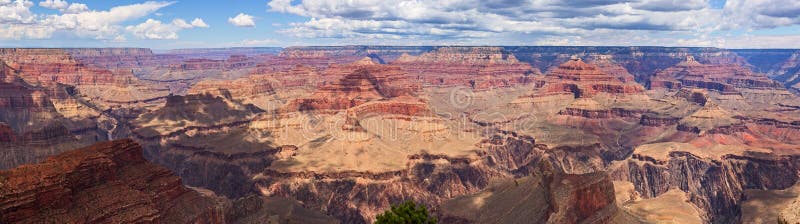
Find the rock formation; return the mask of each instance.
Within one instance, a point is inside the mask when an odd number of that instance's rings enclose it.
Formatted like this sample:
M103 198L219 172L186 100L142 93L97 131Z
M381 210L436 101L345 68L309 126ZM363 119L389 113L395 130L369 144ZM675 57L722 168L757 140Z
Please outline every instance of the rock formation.
M143 222L194 223L223 223L225 216L224 204L217 199L204 196L197 192L182 186L180 179L167 169L149 163L142 157L142 149L130 139L101 143L55 156L40 164L22 166L14 169L0 171L0 221L11 223L68 222L115 222L120 223Z
M532 76L540 74L539 70L532 68L528 65L520 62L511 54L500 47L439 47L435 51L424 53L418 56L403 55L391 64L400 66L410 74L419 77L423 81L430 84L443 86L460 85L476 89L484 89L496 87L508 87L532 82Z
M506 180L498 184L488 186L483 190L475 194L460 196L445 202L441 206L442 222L449 223L524 223L528 222L539 223L608 223L612 221L619 211L615 202L614 188L610 179L603 172L579 175L565 174L551 168L538 170L535 175L520 179Z
M290 47L276 54L275 49L216 49L180 50L158 54L145 49L0 49L0 170L42 161L47 157L107 139L131 138L142 147L134 163L126 152L135 148L130 141L118 141L63 154L40 164L0 172L0 207L2 222L37 222L45 216L75 222L83 220L193 222L197 218L228 222L366 223L395 203L412 200L426 205L441 221L466 222L632 223L671 219L680 222L734 223L751 220L747 208L758 199L748 196L751 190L778 191L795 185L799 177L800 99L787 89L796 60L791 50L730 50L711 48L616 47L409 47L349 46L341 47ZM36 185L25 177L42 174L47 185ZM32 169L16 176L12 185L5 176ZM108 199L122 192L137 196ZM172 213L188 205L187 212ZM146 163L142 157L165 168Z
M318 90L305 99L299 99L286 106L285 110L296 111L316 110L320 111L331 110L336 111L354 108L368 102L403 98L400 96L414 96L421 86L411 80L408 74L396 66L378 65L368 57L356 62L342 66L334 65L324 72L323 76L331 77L339 79L327 84L320 86ZM423 112L412 111L405 115L413 116ZM375 109L366 109L372 112L380 112ZM386 109L388 110L393 107L389 104ZM424 105L419 105L415 107L424 107ZM383 104L371 106L377 107Z
M90 144L102 137L98 135L99 127L93 121L98 117L98 113L75 99L67 93L66 87L61 85L35 86L29 84L21 78L19 71L7 66L4 62L0 60L0 75L4 76L0 82L0 126L4 128L0 143L3 149L0 153L0 168L8 168L27 163L38 162L47 157L69 149Z
M619 95L636 94L645 91L638 85L629 83L627 84L611 75L606 73L601 69L594 65L585 63L579 58L575 57L569 61L562 64L547 73L548 79L544 87L550 92L561 91L571 92L576 98L585 97L591 97L600 93ZM626 74L619 74L623 78Z
M686 60L672 67L657 73L652 79L650 84L651 88L656 88L679 89L683 86L689 87L700 88L718 92L722 94L738 94L737 88L764 89L783 88L780 84L767 78L766 76L754 74L745 68L730 64L727 65L719 64L708 65L699 63L691 56L687 56Z

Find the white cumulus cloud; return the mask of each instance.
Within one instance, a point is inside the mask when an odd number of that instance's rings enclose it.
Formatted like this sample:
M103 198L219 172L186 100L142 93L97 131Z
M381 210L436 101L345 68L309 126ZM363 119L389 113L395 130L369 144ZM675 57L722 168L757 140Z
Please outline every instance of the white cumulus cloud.
M239 13L237 16L228 18L228 22L236 26L243 27L255 27L254 17L250 15L242 13Z
M196 19L192 20L191 25L195 27L203 28L207 28L209 27L203 20L199 18L194 18Z
M127 26L125 29L137 37L143 39L157 39L161 40L166 39L179 39L178 32L182 30L196 28L203 28L208 26L202 19L196 18L191 23L187 23L184 19L175 19L170 23L164 23L158 20L149 19L142 23L134 26Z
M39 6L50 9L60 10L63 13L73 14L90 10L86 4L78 3L70 3L64 0L47 0L39 2Z
M47 1L43 1L39 2L39 6L51 9L66 9L69 5L69 3L63 0L45 0Z
M35 16L30 10L33 5L32 1L24 0L17 0L13 1L7 0L0 0L0 24L17 23L30 23L34 22Z
M173 2L164 2L150 1L134 4L113 7L107 10L91 10L86 4L78 3L70 3L64 0L50 0L40 1L38 5L42 7L56 10L60 13L50 14L36 14L30 10L35 4L28 0L0 0L0 39L11 39L15 40L26 39L43 39L52 38L54 34L76 36L82 38L102 39L109 40L115 39L119 40L124 30L123 24L152 14L158 10L175 3ZM195 27L207 27L204 21L197 19L188 25Z

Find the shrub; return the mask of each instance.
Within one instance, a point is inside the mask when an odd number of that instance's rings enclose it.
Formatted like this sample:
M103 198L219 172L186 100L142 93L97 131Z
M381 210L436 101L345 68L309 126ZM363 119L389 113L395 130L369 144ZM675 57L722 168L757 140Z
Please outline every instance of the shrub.
M423 205L418 205L411 201L407 201L397 205L392 205L390 209L386 211L382 214L377 215L375 224L400 224L417 223L432 224L437 223L436 218L429 216L427 208Z

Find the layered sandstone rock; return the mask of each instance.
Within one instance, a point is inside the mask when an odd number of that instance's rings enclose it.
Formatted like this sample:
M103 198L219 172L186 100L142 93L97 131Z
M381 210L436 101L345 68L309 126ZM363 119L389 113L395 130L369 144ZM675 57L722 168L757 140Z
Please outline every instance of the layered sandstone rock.
M74 85L85 84L112 84L124 82L130 77L122 77L118 78L113 75L111 71L88 66L81 63L76 60L66 51L62 49L0 49L0 58L8 63L14 69L20 72L22 78L31 83L61 83Z
M489 186L478 193L459 197L447 201L442 204L442 222L451 223L524 223L528 222L539 223L606 223L611 221L618 211L615 199L613 184L603 172L579 175L565 174L558 170L542 169L533 176L520 179L508 180Z
M615 78L593 64L587 64L577 57L560 65L556 68L548 72L547 77L549 78L544 88L552 92L559 91L565 91L570 92L577 97L591 97L599 93L614 94L614 95L639 94L643 92L643 88L635 84L625 83L621 80ZM616 76L625 76L623 73Z
M635 76L629 73L627 69L626 69L613 59L613 55L594 54L589 56L588 62L598 67L598 69L605 73L613 76L625 83L631 83L635 82Z
M563 115L552 119L561 125L599 126L595 123L610 119L620 119L634 121L640 120L643 114L648 113L648 107L642 106L652 104L641 85L632 81L629 75L623 70L609 69L617 66L608 61L601 62L606 69L602 69L596 65L587 63L577 57L573 57L570 61L564 63L550 70L537 87L528 93L517 98L510 105L517 108L530 108L534 110L541 111L539 116Z
M256 184L261 192L269 196L282 196L295 198L311 208L321 210L345 222L356 223L368 222L391 205L407 200L413 200L426 205L442 218L449 217L454 221L474 218L478 221L511 220L515 218L542 218L547 221L547 213L555 223L583 220L607 220L614 212L614 192L610 181L600 173L592 173L600 171L602 165L591 168L586 167L580 162L587 157L598 157L580 149L564 148L549 149L529 136L521 136L514 133L505 133L480 141L481 147L465 155L456 155L445 151L433 153L423 152L403 158L392 155L385 155L405 162L405 166L385 168L375 171L358 169L351 170L331 168L324 169L294 168L285 166L305 161L299 159L289 160L289 164L277 161L256 178ZM495 201L502 211L517 211L525 217L504 217L492 216L485 220L468 211L483 212L478 210L444 208L462 204L456 198L453 203L448 201L459 196L477 194L466 198L483 198L481 190L489 187L494 180L504 180L506 188L510 178L523 177L514 196L542 195L553 200L541 201L532 196L527 200L515 201L505 205L499 205L502 201ZM487 200L483 208L495 211ZM387 159L382 157L368 157L374 160ZM564 173L591 173L586 175L568 174ZM551 168L544 169L536 168L543 165ZM332 156L326 156L330 160L337 159ZM526 207L532 204L537 206Z
M207 80L199 82L193 86L188 92L190 94L208 94L218 96L230 95L228 97L247 103L251 103L264 110L277 110L280 104L274 85L280 85L280 82L266 75L250 75L234 80Z
M755 153L743 156L727 155L716 158L711 158L695 155L699 152L689 152L673 151L665 158L661 158L643 155L634 155L632 159L624 162L614 170L613 175L617 179L631 182L642 197L647 198L655 197L665 193L671 189L678 189L688 193L689 200L703 211L702 218L708 222L717 223L730 223L741 219L741 206L745 189L783 189L794 185L797 181L798 160L796 156L783 156L760 154Z
M47 157L72 148L86 145L98 140L98 125L93 122L98 113L68 94L65 86L57 85L38 87L29 84L19 77L20 72L9 67L0 60L0 66L4 77L0 82L0 125L4 127L3 136L4 141L0 142L3 150L0 150L0 168L10 168L22 164L40 161Z
M199 95L175 96L170 96L164 106L156 110L141 115L132 123L137 129L133 132L139 139L158 139L176 136L186 131L214 127L234 126L246 123L261 110L250 104L245 105L233 102L228 93L221 96L217 96L209 94L197 94Z
M296 111L316 110L320 111L331 110L335 111L353 108L371 101L387 100L404 96L414 96L421 86L411 80L408 74L396 66L378 65L369 58L365 58L359 61L350 64L339 66L331 66L323 75L329 77L342 77L337 80L322 86L315 93L304 99L299 99L286 106L285 110ZM364 108L364 111L378 112L374 109ZM378 107L383 104L378 104L371 107ZM406 115L417 115L414 113ZM392 108L390 104L388 109Z
M409 73L418 77L427 83L440 86L457 85L468 86L475 89L485 89L497 87L506 87L523 84L531 83L534 75L540 74L538 69L531 68L528 64L519 62L514 55L499 47L440 47L433 51L414 56L406 54L391 63L400 66Z
M738 94L737 88L758 89L767 89L782 88L780 84L762 75L754 74L745 68L730 64L702 64L698 62L691 56L687 56L686 60L672 67L657 73L650 83L650 88L656 88L679 89L684 86L705 89L718 92L724 94Z
M130 139L101 143L55 156L40 164L26 165L10 170L0 171L0 212L2 221L11 223L68 222L158 222L181 223L224 223L224 208L218 199L205 197L194 191L183 187L179 178L166 169L147 162L142 156L142 149Z
M170 169L183 178L184 182L192 186L203 187L230 198L237 198L252 193L252 185L248 179L251 173L261 171L272 159L272 154L276 153L275 147L261 139L260 133L251 134L242 128L247 126L255 116L264 111L250 104L241 104L233 100L230 93L223 91L220 97L208 93L183 96L170 96L163 107L143 114L130 123L133 127L132 136L143 145L147 158Z

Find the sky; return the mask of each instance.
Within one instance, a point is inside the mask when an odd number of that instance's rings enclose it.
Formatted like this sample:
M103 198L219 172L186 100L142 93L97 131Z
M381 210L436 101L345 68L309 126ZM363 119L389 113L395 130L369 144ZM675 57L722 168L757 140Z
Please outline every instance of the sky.
M800 1L796 0L227 0L223 1L199 0L166 1L116 0L0 0L0 47L144 47L156 49L235 47L275 47L321 45L504 45L654 46L720 47L725 48L800 48Z

